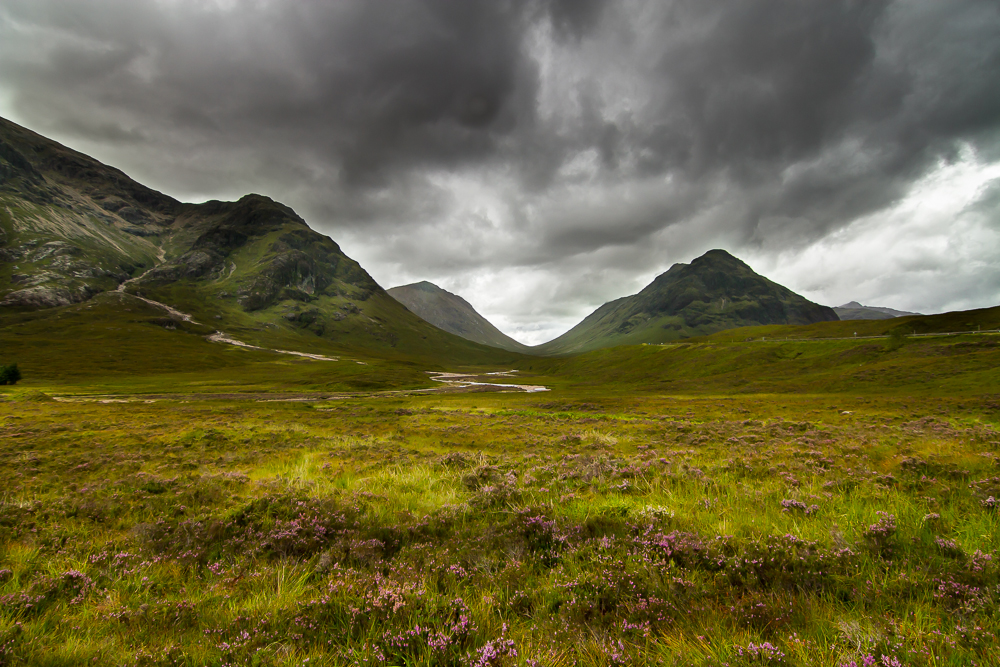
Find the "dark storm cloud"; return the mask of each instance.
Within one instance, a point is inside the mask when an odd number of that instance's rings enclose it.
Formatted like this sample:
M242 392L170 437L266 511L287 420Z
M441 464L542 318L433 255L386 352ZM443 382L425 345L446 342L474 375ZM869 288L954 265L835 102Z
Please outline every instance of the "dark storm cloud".
M635 157L628 176L677 172L694 181L721 169L740 186L770 185L789 164L817 159L837 143L852 138L877 160L868 168L891 186L898 174L907 179L952 140L995 127L1000 110L996 10L992 3L844 2L827 0L683 1L648 5L650 24L631 27L647 35L611 35L627 75L642 74L640 108L625 118L603 119L602 108L609 105L585 76L576 92L581 107L567 136L534 118L539 76L525 39L533 22L550 20L556 35L584 40L613 12L623 24L640 3L605 5L595 0L553 0L549 3L424 1L267 3L101 2L7 2L8 21L56 29L51 47L35 45L36 58L5 54L5 67L25 112L40 112L51 123L106 138L113 125L75 120L80 96L91 103L90 112L201 134L221 144L266 146L314 155L346 186L377 187L412 169L456 168L493 159L510 160L530 184L547 181L571 150L598 149L607 178L614 178L624 155ZM801 216L838 187L826 175L824 184L803 176L777 206ZM628 53L630 42L659 42L658 50ZM875 195L851 198L859 208L881 204Z
M852 99L870 68L875 52L872 29L884 10L886 2L845 3L824 1L771 1L750 3L684 2L673 6L663 21L668 39L655 72L663 90L658 114L663 121L661 136L651 135L662 148L661 163L678 164L695 171L724 167L751 179L759 168L766 169L816 153L827 140L835 139L851 115Z
M783 216L795 222L805 239L890 202L940 157L954 153L957 140L994 143L1000 115L1000 88L993 83L1000 70L1000 22L996 5L983 2L945 3L764 0L756 2L675 2L661 12L654 35L662 46L645 78L650 96L644 108L614 135L623 139L611 152L638 152L637 171L644 174L676 173L701 185L724 176L749 205L741 225L749 235L762 217Z
M586 33L590 31L599 18L605 3L601 0L551 0L546 8L550 15L553 24L561 37L572 37L579 39Z
M319 2L152 0L5 0L0 7L0 99L21 123L83 148L176 196L235 196L255 189L290 203L318 228L355 245L375 273L416 279L447 274L523 267L567 283L550 291L575 303L607 295L596 287L602 275L649 276L714 245L778 252L804 247L898 202L922 177L972 150L985 163L1000 160L1000 10L994 0L621 0L400 0ZM590 262L600 262L589 269L593 282L573 277Z
M254 139L299 141L295 149L322 152L350 181L378 180L377 173L390 166L460 162L469 157L490 155L497 139L530 113L533 84L530 65L520 53L521 14L509 3L419 2L257 3L235 4L230 12L191 3L150 4L85 2L68 9L34 1L7 7L13 21L46 21L56 30L52 47L37 46L38 57L7 63L27 106L34 101L69 101L59 88L99 103L99 111L137 112L145 120L243 143ZM69 115L69 109L55 109L51 116Z

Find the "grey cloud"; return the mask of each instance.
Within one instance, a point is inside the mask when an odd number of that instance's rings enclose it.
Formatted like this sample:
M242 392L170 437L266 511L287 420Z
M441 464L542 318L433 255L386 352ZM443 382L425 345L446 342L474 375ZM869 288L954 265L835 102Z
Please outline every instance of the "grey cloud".
M917 177L956 150L956 141L971 141L994 150L999 113L996 103L1000 90L992 83L1000 68L1000 15L990 3L901 3L766 0L745 3L681 2L670 4L660 15L652 38L662 45L646 81L649 98L641 111L606 134L588 126L583 132L603 154L638 154L636 169L642 175L676 173L696 182L724 176L750 204L747 217L732 224L742 226L749 240L762 218L783 218L796 226L804 243L897 199ZM663 226L677 217L664 210ZM803 166L789 179L789 169Z
M993 224L1000 229L1000 177L988 183L981 191L976 199L968 205L968 210L985 215L990 217Z
M670 33L658 69L664 85L664 112L680 114L684 121L669 129L683 133L683 152L667 156L693 170L722 167L752 175L758 164L786 163L814 153L841 130L844 114L859 83L870 67L876 52L872 31L885 6L885 2L846 3L823 0L766 0L734 4L718 2L683 2L675 4L664 19ZM683 37L692 25L697 26L698 41Z
M60 101L67 114L68 97L101 98L110 113L131 113L175 131L204 132L207 125L223 135L214 140L288 142L299 149L323 151L332 168L342 171L348 182L376 180L388 163L404 166L451 163L493 153L495 139L510 130L532 106L518 102L532 99L531 65L520 54L521 15L511 3L438 2L268 3L241 4L228 13L193 4L131 6L107 2L80 3L71 11L45 2L13 3L7 10L20 22L49 20L56 42L44 48L36 60L7 63L25 92L43 91L48 101ZM62 86L69 86L73 92L59 100Z
M579 39L594 28L600 18L605 3L601 0L551 0L546 8L558 33L562 37L570 37Z
M252 189L288 202L324 233L350 241L376 274L465 278L514 266L551 276L547 304L594 304L615 291L607 285L635 280L717 245L776 253L806 246L896 202L939 163L957 160L964 143L989 162L1000 158L1000 6L990 0L747 0L735 3L721 0L419 0L202 3L125 0L6 0L0 8L0 90L18 121L88 150L154 186L181 197L237 196ZM448 180L453 177L477 184L474 196Z

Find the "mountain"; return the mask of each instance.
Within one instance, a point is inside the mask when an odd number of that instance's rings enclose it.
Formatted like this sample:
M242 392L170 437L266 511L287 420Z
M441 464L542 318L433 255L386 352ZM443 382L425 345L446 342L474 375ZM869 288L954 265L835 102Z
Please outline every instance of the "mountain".
M0 313L22 313L64 307L118 291L168 305L195 321L250 339L275 341L320 338L348 347L391 349L418 353L495 356L497 352L444 332L426 323L389 296L358 263L348 257L333 240L313 230L291 208L260 195L248 195L235 202L183 203L133 181L121 171L0 118Z
M482 344L517 352L528 352L530 348L504 334L481 315L463 298L440 288L429 282L424 281L391 288L386 292L424 320L445 331Z
M539 354L566 354L619 345L664 342L738 327L769 324L805 324L839 320L833 309L812 302L754 272L749 266L723 250L712 250L688 264L676 264L636 295L621 298L603 305L567 333L533 349Z
M141 267L154 265L160 249L160 238L183 207L179 202L132 181L123 173L0 118L0 268L0 306L34 308L53 307L86 300L97 293L114 288Z
M897 317L920 315L920 313L901 311L883 307L864 306L856 301L852 301L848 303L833 309L841 320L867 320L890 319Z

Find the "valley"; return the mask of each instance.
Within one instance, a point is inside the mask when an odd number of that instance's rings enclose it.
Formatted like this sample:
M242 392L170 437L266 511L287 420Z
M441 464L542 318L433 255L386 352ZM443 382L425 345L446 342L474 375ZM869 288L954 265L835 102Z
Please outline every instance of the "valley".
M773 282L721 249L672 267L638 293L608 302L556 340L530 348L504 335L465 300L425 281L385 291L363 268L286 206L256 194L231 202L181 203L129 180L123 173L4 121L0 129L0 364L17 363L22 378L0 391L0 665L260 666L355 665L553 666L674 665L931 666L1000 664L1000 307L927 315L867 308L850 320Z
M314 392L303 382L367 366L315 361L203 343L228 354L251 355L265 372L245 366L214 375L165 373L158 380L77 378L67 385L29 379L0 391L0 462L8 478L0 516L0 654L8 664L365 664L471 664L498 653L506 664L556 664L841 665L870 658L916 665L990 664L997 655L1000 525L996 512L1000 414L996 384L1000 350L994 337L935 338L891 351L867 341L720 344L693 342L689 351L638 345L548 362L526 357L515 382L551 388L545 393L439 392L434 389ZM513 383L485 366L436 378ZM723 353L742 376L704 366ZM859 369L853 378L830 383L850 365ZM242 385L209 395L236 378ZM368 358L376 376L389 372ZM90 394L97 385L120 393Z

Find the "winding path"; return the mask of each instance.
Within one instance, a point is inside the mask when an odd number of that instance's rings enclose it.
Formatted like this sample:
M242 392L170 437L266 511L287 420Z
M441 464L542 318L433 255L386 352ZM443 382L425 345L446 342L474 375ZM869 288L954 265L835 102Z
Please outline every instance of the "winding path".
M156 307L166 310L173 317L194 324L201 324L193 320L191 315L179 311L166 304L135 294L128 293L124 291L127 285L141 279L146 275L160 266L165 262L165 251L161 248L157 248L159 262L151 268L137 276L120 283L116 289L118 293L136 298Z
M549 391L546 386L478 381L483 377L515 377L518 371L510 370L478 374L437 372L427 371L433 380L450 386L437 388L382 392L367 395L385 395L405 393L409 394L476 391L500 391L511 390L531 393ZM230 336L222 331L216 331L205 337L211 342L231 345L246 349L290 355L321 361L339 361L339 358L318 354L262 347L246 343ZM158 251L159 263L136 277L127 280L118 285L116 291L124 296L133 297L153 306L164 309L171 317L193 324L200 325L190 314L184 313L166 304L135 294L124 292L127 285L139 280L165 262L165 253L161 247ZM303 395L295 398L259 399L256 400L321 400L311 395L307 396ZM121 402L129 400L116 396L110 397L106 396L95 399L101 402ZM231 395L201 395L205 397L219 397ZM349 395L339 395L328 398L343 398ZM68 400L63 397L56 400ZM362 361L357 364L366 365Z
M165 262L165 251L159 247L158 252L159 262L151 268L134 278L128 279L117 286L116 291L126 296L133 297L153 306L164 309L171 317L193 324L200 325L190 314L184 313L166 304L135 294L125 292L125 288L129 284L142 279L146 275L160 266ZM249 349L298 356L323 361L339 361L338 358L317 354L260 347L237 340L222 331L216 331L205 338L211 342L227 344ZM230 277L237 266L233 263L230 272Z

